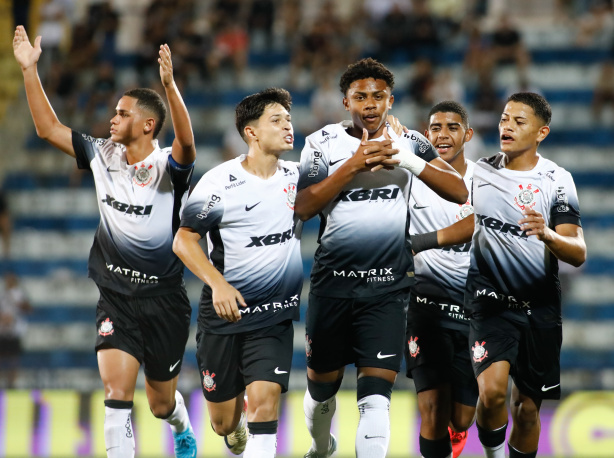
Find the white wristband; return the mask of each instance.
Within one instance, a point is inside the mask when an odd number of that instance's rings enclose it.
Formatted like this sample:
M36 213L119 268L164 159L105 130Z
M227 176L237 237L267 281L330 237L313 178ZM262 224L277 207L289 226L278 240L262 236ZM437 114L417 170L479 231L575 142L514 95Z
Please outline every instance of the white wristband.
M398 164L398 167L401 167L409 171L413 174L417 176L423 171L426 166L426 161L416 155L408 149L400 147L397 142L393 142L392 147L393 149L397 149L400 151L396 155L392 156L392 159L400 160L400 164Z

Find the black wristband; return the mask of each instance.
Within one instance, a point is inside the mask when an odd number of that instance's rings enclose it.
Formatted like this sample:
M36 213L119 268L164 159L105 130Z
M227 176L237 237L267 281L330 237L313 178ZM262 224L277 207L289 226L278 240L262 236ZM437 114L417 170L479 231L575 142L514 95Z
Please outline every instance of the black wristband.
M428 233L410 235L412 247L413 252L417 254L422 251L430 249L439 247L437 239L437 231L428 232Z

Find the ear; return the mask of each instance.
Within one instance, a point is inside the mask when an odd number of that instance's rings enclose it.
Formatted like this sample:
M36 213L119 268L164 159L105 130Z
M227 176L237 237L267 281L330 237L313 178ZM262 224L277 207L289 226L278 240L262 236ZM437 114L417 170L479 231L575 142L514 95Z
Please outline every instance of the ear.
M474 132L475 131L471 128L469 128L466 132L464 141L467 142L471 140L473 136Z
M154 132L156 122L154 118L146 118L144 122L143 131L146 135Z
M258 137L257 134L255 127L251 125L246 125L244 129L244 136L247 142L249 143L250 141L257 140Z
M549 126L543 126L539 128L537 139L537 142L540 143L547 137L550 131L550 130Z
M391 94L388 102L388 109L391 109L394 102L394 95Z
M343 100L343 104L346 111L350 111L349 102L348 98L346 97L344 97Z

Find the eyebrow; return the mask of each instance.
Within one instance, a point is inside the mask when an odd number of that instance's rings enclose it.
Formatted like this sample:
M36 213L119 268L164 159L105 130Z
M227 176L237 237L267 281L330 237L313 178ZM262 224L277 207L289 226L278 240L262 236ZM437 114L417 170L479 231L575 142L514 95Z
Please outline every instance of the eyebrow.
M372 92L366 91L357 91L353 93L356 95L363 95L372 94L374 95L383 93L386 94L386 90L378 90L376 91L370 91Z

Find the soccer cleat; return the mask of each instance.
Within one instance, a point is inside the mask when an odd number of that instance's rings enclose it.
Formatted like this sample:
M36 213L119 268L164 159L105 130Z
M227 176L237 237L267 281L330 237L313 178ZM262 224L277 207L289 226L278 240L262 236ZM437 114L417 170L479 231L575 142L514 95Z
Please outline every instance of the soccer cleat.
M453 458L457 458L461 453L465 446L467 439L468 435L468 431L461 432L457 432L448 427L449 432L452 446L452 454Z
M197 455L197 442L191 427L180 433L173 433L174 443L174 449L176 458L195 458Z
M334 435L330 434L329 448L325 454L319 454L311 447L308 452L304 455L304 458L327 458L333 455L337 448L337 441Z
M246 416L247 408L247 399L245 399L243 411L238 425L235 431L224 437L224 441L227 447L232 454L238 455L244 452L246 445L248 437L248 431L246 426L247 420Z

